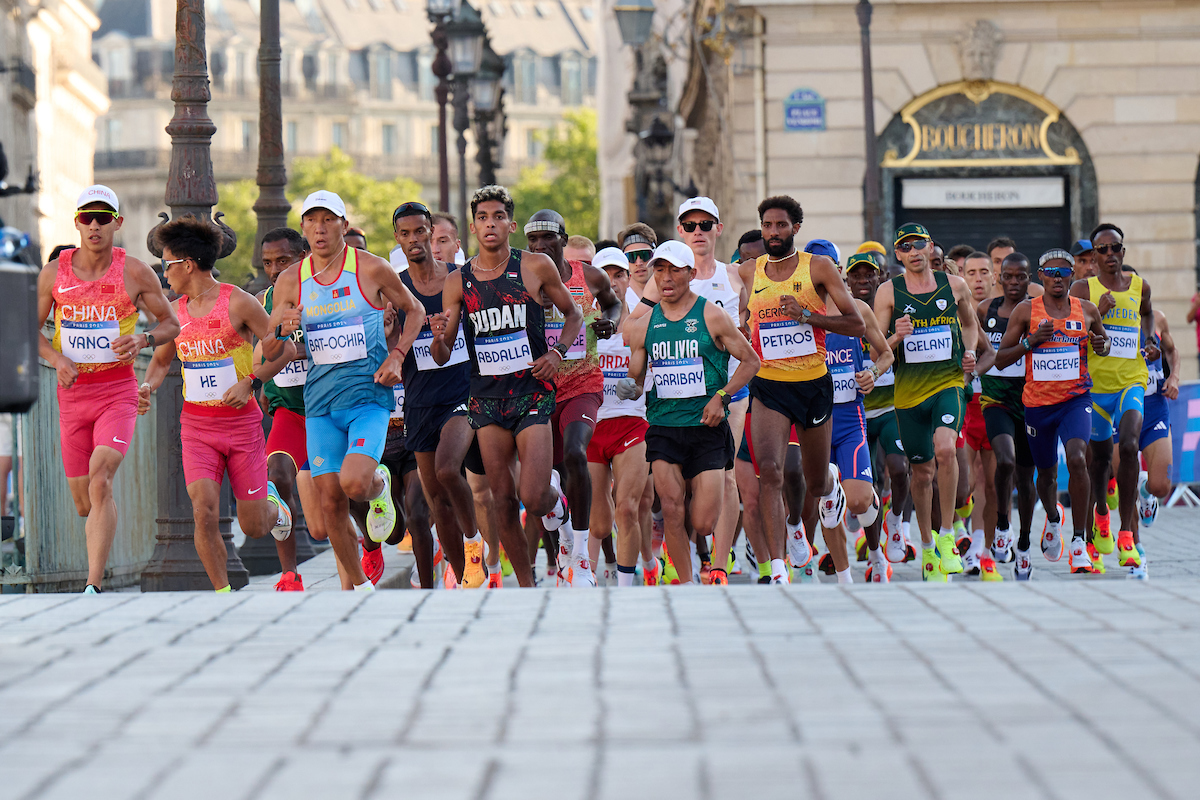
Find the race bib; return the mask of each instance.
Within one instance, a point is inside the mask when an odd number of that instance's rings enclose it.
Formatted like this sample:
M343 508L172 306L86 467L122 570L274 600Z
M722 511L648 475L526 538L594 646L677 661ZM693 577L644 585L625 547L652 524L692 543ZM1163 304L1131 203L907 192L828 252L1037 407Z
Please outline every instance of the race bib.
M298 359L290 362L277 374L273 380L277 387L296 387L305 385L308 371L308 363L307 359Z
M952 353L952 347L953 339L951 329L947 324L922 328L916 328L904 341L905 362L910 364L921 363L930 363L950 360Z
M1081 368L1079 348L1073 345L1063 345L1057 346L1044 344L1034 350L1030 355L1032 359L1032 373L1034 381L1067 381L1078 380L1081 376Z
M1145 396L1150 396L1158 393L1160 383L1164 380L1163 370L1151 368L1149 371L1147 387L1145 392Z
M857 400L859 389L852 364L836 364L830 366L830 371L833 382L833 404L851 403Z
M1025 357L1023 354L1017 361L1005 368L999 369L994 366L985 373L991 377L1014 378L1024 378L1026 372Z
M887 370L876 378L874 382L874 387L893 386L895 381L895 377L893 369L890 365ZM875 366L874 362L869 359L864 359L864 369L870 369Z
M563 360L576 360L584 358L586 354L586 327L581 327L579 333L565 355ZM545 335L548 348L553 348L561 338L565 321L546 321L545 326Z
M237 383L237 376L232 357L219 360L196 362L183 362L183 369L185 384L185 399L189 402L221 401L228 390Z
M475 341L475 353L481 375L493 376L510 374L531 368L533 360L527 333L523 330L509 334L494 336L476 336Z
M111 348L111 342L120 336L120 325L118 321L70 322L65 320L61 322L60 341L63 355L76 363L95 364L117 362L118 358Z
M802 324L792 319L761 323L758 327L758 335L763 360L776 360L815 354L817 350L814 333L811 324Z
M361 316L337 321L311 324L306 327L306 336L308 347L314 363L324 365L346 363L367 358L367 349L363 321Z
M705 396L706 391L702 358L690 358L657 360L653 362L653 381L658 399L684 399Z
M431 345L434 337L432 331L424 328L415 340L412 351L419 371L429 371L443 369L463 363L468 360L468 353L465 338L460 325L450 358L445 365L438 365L431 355Z
M616 387L619 381L628 376L628 369L624 370L603 370L604 386L604 398L606 402L619 402L621 398L617 397L616 392Z
M397 384L393 387L394 399L394 405L390 415L390 419L398 419L402 421L403 417L405 394L405 390L403 384Z
M971 387L973 395L978 396L982 394L982 383L980 377L976 377L972 379Z
M1111 349L1108 355L1114 358L1131 359L1138 358L1139 352L1140 330L1135 326L1123 326L1105 323L1104 327L1111 341Z

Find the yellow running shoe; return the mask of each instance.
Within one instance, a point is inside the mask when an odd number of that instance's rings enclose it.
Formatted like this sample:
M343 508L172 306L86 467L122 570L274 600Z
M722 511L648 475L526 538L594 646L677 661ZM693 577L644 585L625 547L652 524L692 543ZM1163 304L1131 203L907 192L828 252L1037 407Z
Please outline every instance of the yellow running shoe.
M1120 531L1117 541L1117 549L1119 556L1119 564L1123 567L1136 567L1141 565L1141 556L1134 542L1132 532L1128 531Z
M412 553L412 535L406 532L404 537L396 546L398 553Z
M487 582L487 574L483 564L483 543L481 538L479 542L464 542L465 560L465 573L461 588L466 589L483 588Z
M1116 477L1112 476L1109 481L1106 494L1106 503L1110 511L1117 511L1119 506L1119 495Z
M948 582L948 575L942 570L941 561L935 548L922 548L922 576L924 581L929 582Z
M1098 514L1094 515L1093 534L1092 544L1093 543L1096 551L1101 554L1113 554L1115 547L1115 541L1111 531L1111 512L1102 516Z
M936 541L936 549L940 557L941 568L942 572L947 574L963 573L963 563L956 545L954 533L952 529L950 533L938 534Z
M1106 570L1103 561L1103 556L1095 548L1093 543L1088 543L1088 552L1091 559L1092 569L1093 573L1098 574L1105 574Z
M860 531L856 538L855 543L856 561L861 562L868 560L869 548L867 542L865 533Z
M980 580L984 582L1002 582L1004 578L997 568L995 560L985 556L980 558Z

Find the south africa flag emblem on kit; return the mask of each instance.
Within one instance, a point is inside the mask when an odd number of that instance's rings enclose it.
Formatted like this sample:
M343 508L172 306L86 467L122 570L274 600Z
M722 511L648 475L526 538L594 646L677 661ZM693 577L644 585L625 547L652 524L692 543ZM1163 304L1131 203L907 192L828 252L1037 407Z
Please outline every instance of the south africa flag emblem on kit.
M1066 320L1064 328L1068 331L1083 331L1083 325L1082 321L1072 320Z
M349 292L349 287L343 287L334 289L331 296L335 299L348 296Z

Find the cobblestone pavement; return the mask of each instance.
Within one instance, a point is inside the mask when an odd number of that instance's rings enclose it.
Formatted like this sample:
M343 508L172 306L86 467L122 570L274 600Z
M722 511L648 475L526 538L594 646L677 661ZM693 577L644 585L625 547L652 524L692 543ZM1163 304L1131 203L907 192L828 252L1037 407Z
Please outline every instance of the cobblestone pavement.
M274 592L1 596L0 608L0 798L556 798L1024 798L1193 798L1200 773L1200 582L1184 571L1167 580L1165 564L1150 583L1114 579L992 584L684 587L597 591L561 590L278 594ZM1172 511L1154 528L1164 552L1196 562L1186 512Z

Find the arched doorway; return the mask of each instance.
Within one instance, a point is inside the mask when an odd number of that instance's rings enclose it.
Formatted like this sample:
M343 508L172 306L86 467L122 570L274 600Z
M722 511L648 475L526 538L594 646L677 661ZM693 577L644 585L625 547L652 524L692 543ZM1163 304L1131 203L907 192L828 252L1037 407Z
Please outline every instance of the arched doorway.
M946 248L962 242L983 249L990 240L1003 234L1016 240L1018 249L1033 259L1051 247L1065 247L1091 230L1097 219L1096 176L1085 144L1074 127L1050 101L1020 86L990 81L967 81L941 86L911 101L893 118L880 137L882 207L887 232L908 221L921 221Z

